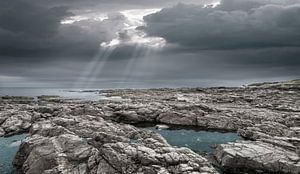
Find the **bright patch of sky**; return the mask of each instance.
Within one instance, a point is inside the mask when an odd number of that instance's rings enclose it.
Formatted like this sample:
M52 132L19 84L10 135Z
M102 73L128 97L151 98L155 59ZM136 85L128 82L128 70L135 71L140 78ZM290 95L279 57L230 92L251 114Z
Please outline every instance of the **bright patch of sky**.
M221 2L219 1L215 1L208 4L205 4L204 7L210 7L214 8L219 5L220 5Z
M123 44L128 44L133 45L131 44L143 45L152 48L160 48L164 46L166 42L163 38L159 37L148 37L145 32L142 31L137 29L137 27L145 25L143 18L145 16L154 13L155 13L162 9L156 8L154 9L138 9L124 10L119 12L127 19L124 23L124 28L123 28L116 32L117 37L107 42L103 42L99 45L102 47L114 47ZM82 15L82 16L78 15L69 17L60 22L62 23L60 24L72 24L79 21L91 19L95 21L100 21L100 22L106 19L108 19L108 15L106 14L94 14L92 15L90 14L87 16Z
M131 9L133 10L128 10L120 11L121 14L125 16L127 20L124 24L125 27L122 30L118 31L118 38L113 39L109 42L105 42L101 43L102 48L103 47L111 47L116 46L120 44L132 44L145 45L149 47L155 48L159 48L164 46L166 41L162 38L158 37L149 37L142 31L137 29L137 27L142 26L145 24L143 18L144 16L157 12L162 9Z
M74 22L78 22L84 20L90 19L91 18L96 21L102 21L108 18L106 14L96 14L98 15L90 16L82 16L78 15L69 17L61 21L61 24L73 24Z

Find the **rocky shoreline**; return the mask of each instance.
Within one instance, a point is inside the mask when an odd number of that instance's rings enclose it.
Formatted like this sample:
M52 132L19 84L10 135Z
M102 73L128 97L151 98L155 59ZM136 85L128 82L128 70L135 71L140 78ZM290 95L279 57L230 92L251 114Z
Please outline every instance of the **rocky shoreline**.
M239 173L252 171L254 173L283 173L300 174L300 80L286 82L255 84L239 88L191 88L169 89L142 89L104 90L99 92L109 98L94 102L65 100L55 96L41 96L36 100L29 97L0 97L0 136L8 136L28 131L28 136L22 143L13 163L19 173L37 174L44 173L89 173L93 174L112 173L144 173L148 174L189 173L219 173L213 166L209 160L187 148L179 148L170 146L163 137L153 132L136 128L134 124L141 123L168 124L184 126L194 126L209 129L225 130L238 132L245 140L220 145L216 148L214 159L218 165L228 173Z

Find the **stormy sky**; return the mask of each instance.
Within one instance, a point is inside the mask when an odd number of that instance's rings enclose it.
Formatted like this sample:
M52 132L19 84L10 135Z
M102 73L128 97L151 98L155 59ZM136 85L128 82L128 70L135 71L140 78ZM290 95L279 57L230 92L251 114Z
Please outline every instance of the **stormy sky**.
M52 87L95 88L115 87L119 88L130 87L136 87L225 86L238 86L246 83L265 81L274 81L300 78L300 0L162 0L32 0L0 0L0 87L14 86L19 87L35 87L39 86Z

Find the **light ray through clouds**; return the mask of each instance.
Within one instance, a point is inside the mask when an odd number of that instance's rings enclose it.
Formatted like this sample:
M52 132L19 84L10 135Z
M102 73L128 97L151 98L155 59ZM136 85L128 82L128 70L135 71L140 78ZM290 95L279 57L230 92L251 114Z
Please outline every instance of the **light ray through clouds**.
M118 87L122 88L123 84L127 82L130 82L132 87L135 87L135 78L140 74L136 74L135 70L139 64L139 60L146 58L148 56L149 50L156 50L164 46L166 41L162 38L156 37L147 37L145 33L143 31L137 30L135 29L139 26L143 26L144 24L143 17L146 15L159 11L161 9L144 9L142 10L129 10L121 11L122 14L126 17L127 17L129 22L125 25L127 26L125 29L130 37L129 42L133 43L135 45L133 53L131 57L128 61L126 66L124 70L123 77L119 84L120 86Z
M74 86L74 88L81 88L85 89L90 88L95 81L97 77L101 72L101 71L106 63L106 62L115 49L115 47L111 46L113 47L109 47L101 49L99 47L99 50L97 54L96 55L85 68L83 72L82 70L82 74L77 81Z
M113 39L109 42L105 42L101 43L102 48L103 47L118 46L116 45L126 44L131 45L131 44L135 45L137 44L142 45L153 48L159 48L164 46L165 45L165 41L163 38L159 37L148 37L145 32L141 31L136 28L145 24L143 18L145 16L154 13L155 13L162 9L131 9L133 10L128 10L120 11L120 12L127 20L124 24L125 27L119 31L118 32L118 37Z
M136 44L136 45L133 51L133 55L131 57L128 61L123 73L123 77L120 83L120 85L121 85L131 78L131 73L132 75L136 62L137 64L137 59L140 58L141 58L141 56L143 49L140 44Z
M90 77L87 79L89 79L87 83L82 87L86 88L89 88L96 82L99 77L101 77L102 72L104 67L111 55L114 51L116 47L112 47L114 46L106 48L105 48L100 60L97 61L99 62L96 62L94 70L91 73L88 77Z
M158 37L149 37L142 31L136 28L144 25L143 17L149 14L154 13L161 9L134 9L132 10L125 10L119 12L127 19L124 25L125 27L121 29L117 33L117 37L108 42L103 42L100 44L99 51L91 61L88 66L86 66L81 75L74 86L74 88L89 88L93 86L97 80L101 79L101 74L103 69L111 55L118 46L130 45L133 49L132 56L128 60L126 64L122 75L121 75L119 84L122 85L122 83L128 81L133 77L135 66L137 66L138 59L144 58L152 51L158 50L164 46L166 41L162 38ZM77 18L69 19L64 23L69 23L78 21L81 19L87 19L83 17L79 18L78 16Z
M141 50L137 56L138 57L133 58L133 60L129 60L132 62L128 63L128 64L125 70L126 70L124 74L126 75L122 80L120 84L118 85L122 85L125 83L129 81L131 85L130 86L134 88L139 87L138 81L140 78L144 79L144 83L145 81L145 77L147 74L145 73L146 69L142 69L149 65L148 62L152 60L149 60L153 58L149 57L154 54L155 54L156 50L152 49L150 49L147 47L141 47L140 50ZM119 86L119 88L122 88L122 86Z

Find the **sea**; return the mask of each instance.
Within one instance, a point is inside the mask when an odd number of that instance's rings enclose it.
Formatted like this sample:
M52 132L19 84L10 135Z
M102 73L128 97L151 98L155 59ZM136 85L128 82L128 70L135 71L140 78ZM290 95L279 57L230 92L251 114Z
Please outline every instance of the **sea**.
M91 101L96 101L105 98L104 96L99 93L99 90L95 89L85 89L63 88L57 88L37 87L0 87L0 96L25 96L32 97L36 98L37 96L46 95L52 95L59 96L66 99L75 99Z

